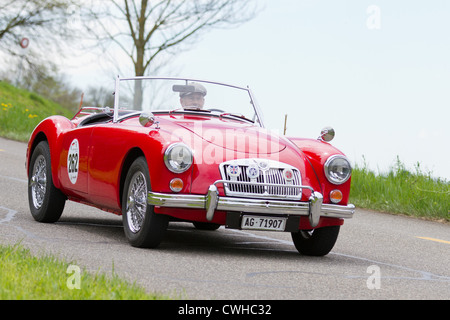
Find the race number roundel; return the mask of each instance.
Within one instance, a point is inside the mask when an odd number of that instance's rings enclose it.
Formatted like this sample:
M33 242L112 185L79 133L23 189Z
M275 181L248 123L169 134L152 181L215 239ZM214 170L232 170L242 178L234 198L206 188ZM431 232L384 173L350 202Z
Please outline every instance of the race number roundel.
M70 145L68 154L67 163L68 176L72 184L75 184L77 180L78 175L79 163L79 144L77 139L74 139Z

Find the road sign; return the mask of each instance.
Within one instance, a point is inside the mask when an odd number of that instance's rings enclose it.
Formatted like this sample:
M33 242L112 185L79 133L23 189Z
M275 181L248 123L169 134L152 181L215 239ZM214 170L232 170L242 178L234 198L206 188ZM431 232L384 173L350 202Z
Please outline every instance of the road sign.
M25 38L22 38L20 42L20 46L24 49L26 49L28 47L29 43L30 42L28 38L24 37Z

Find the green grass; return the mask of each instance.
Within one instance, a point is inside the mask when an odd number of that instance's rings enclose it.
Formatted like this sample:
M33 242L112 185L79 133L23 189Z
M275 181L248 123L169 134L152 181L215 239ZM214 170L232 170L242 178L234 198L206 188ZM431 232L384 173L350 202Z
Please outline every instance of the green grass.
M19 141L27 141L32 131L41 120L51 115L63 115L70 118L73 116L73 112L67 110L59 105L36 94L28 91L17 88L5 82L0 81L0 136Z
M361 208L365 208L385 212L401 214L434 220L450 222L450 184L448 181L432 177L431 173L423 173L418 163L415 167L415 173L406 169L404 165L398 157L396 163L386 174L376 174L368 169L366 163L362 167L357 165L354 169L352 175L352 182L350 196L350 202Z
M0 300L142 300L169 299L163 296L147 294L144 289L134 284L129 283L121 279L114 273L110 276L103 274L91 274L80 269L75 263L69 264L50 256L36 257L21 245L13 246L0 246Z

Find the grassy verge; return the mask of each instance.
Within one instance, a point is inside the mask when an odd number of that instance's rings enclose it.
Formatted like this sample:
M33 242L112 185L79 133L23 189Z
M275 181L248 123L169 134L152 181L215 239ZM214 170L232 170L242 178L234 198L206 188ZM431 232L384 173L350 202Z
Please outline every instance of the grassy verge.
M431 174L422 172L419 164L416 165L415 172L408 171L398 157L396 164L386 174L376 174L368 169L366 165L360 166L356 166L353 171L350 197L350 201L358 207L363 208L392 213L396 213L435 220L450 222L450 183L440 179L432 178Z
M51 256L36 257L19 244L15 246L0 246L0 300L116 300L142 300L167 299L167 297L147 294L143 288L120 279L117 275L108 276L104 274L93 274L84 272L75 264L69 264L61 261Z
M38 95L15 87L5 82L0 81L0 136L19 141L27 141L32 131L41 120L51 115L63 115L70 118L73 116L73 112L71 112L57 104Z

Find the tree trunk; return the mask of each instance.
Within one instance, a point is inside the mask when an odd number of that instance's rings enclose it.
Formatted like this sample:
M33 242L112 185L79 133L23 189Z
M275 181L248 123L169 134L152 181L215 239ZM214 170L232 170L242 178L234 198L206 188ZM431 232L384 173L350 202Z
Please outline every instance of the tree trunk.
M144 60L145 48L146 42L144 38L145 36L146 12L147 10L148 0L142 0L141 4L141 8L140 15L138 18L138 30L137 39L135 36L134 40L136 49L135 74L137 76L143 76L145 72ZM142 104L143 100L143 92L142 81L136 79L135 83L134 102L133 104L134 110L142 110L143 108Z
M136 80L134 86L134 96L133 109L136 110L142 110L143 92L142 81L138 80ZM144 66L144 47L137 46L137 58L135 64L135 75L138 76L143 76L145 71Z
M117 43L127 54L133 62L135 70L135 76L144 76L146 72L158 69L154 65L156 56L166 52L169 48L173 48L200 34L202 30L229 25L238 25L254 17L256 8L251 5L252 0L206 0L198 1L180 0L176 1L170 0L153 1L149 0L127 0L121 1L111 0L115 7L124 16L133 44L128 50L128 44L121 41L124 32L119 29L110 31L106 25L100 23L109 39ZM133 109L140 111L143 107L143 81L135 81L134 90ZM115 13L110 16L115 17Z

